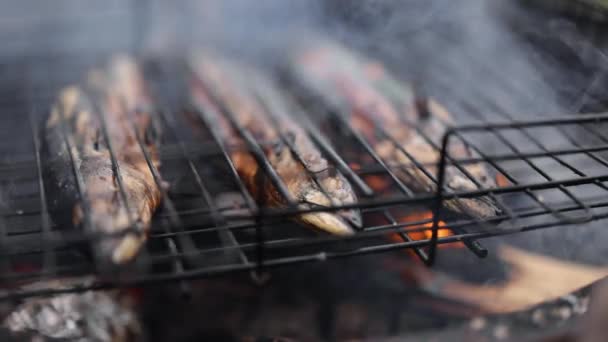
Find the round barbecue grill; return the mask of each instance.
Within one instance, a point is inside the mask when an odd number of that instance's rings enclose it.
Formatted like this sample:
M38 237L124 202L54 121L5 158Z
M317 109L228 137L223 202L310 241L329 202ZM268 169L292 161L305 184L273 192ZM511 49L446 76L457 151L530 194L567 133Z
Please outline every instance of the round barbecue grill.
M0 49L0 130L0 277L8 289L0 293L0 299L19 299L36 295L178 282L188 288L188 280L251 272L258 281L277 267L297 269L302 264L380 253L411 250L419 260L431 268L450 246L458 246L483 259L495 253L484 240L554 227L556 238L608 218L608 137L600 92L607 60L600 45L589 37L585 52L560 39L559 32L539 48L534 39L547 33L542 25L525 31L540 13L518 7L505 9L491 2L482 6L467 4L455 5L440 1L427 8L414 27L399 23L412 13L401 14L399 3L370 1L381 7L343 9L330 0L330 5L292 5L306 13L293 22L294 30L282 35L276 32L287 23L279 5L267 4L256 10L268 16L272 39L263 38L249 45L243 45L242 33L252 26L251 36L265 29L252 18L221 33L216 23L256 6L237 3L216 6L186 2L181 6L167 6L154 1L133 1L87 7L72 1L60 1L49 14L33 2L0 5L7 10L0 20L8 45ZM396 77L414 84L422 99L432 99L446 106L454 117L442 136L428 136L416 123L403 118L401 124L420 135L441 157L432 166L411 156L408 165L387 164L347 120L322 121L317 118L334 114L289 89L304 118L304 130L330 164L350 181L360 200L352 205L303 209L295 204L280 208L266 206L249 193L235 170L230 153L239 148L252 154L263 172L280 189L285 186L262 150L277 142L262 141L244 130L237 130L245 146L229 146L214 131L204 110L188 101L184 87L176 79L188 72L179 64L190 47L207 43L249 62L267 74L281 74L273 58L289 35L313 23L321 25L333 39L384 63ZM59 89L80 80L88 70L105 62L109 56L127 50L139 59L159 110L156 114L163 138L159 148L162 164L158 170L148 160L151 173L169 182L160 210L156 213L145 249L132 264L108 274L84 250L83 244L105 236L94 236L74 227L59 226L48 203L54 195L45 185L40 132ZM302 212L333 211L351 208L362 210L364 226L352 236L340 237L312 232L289 220ZM500 215L484 218L446 217L443 202L457 198L478 198L491 197L500 208ZM451 191L445 181L446 168L455 168L467 176L466 165L481 164L491 170L498 186L486 188L473 176L467 175L477 186L476 191ZM437 191L416 194L394 175L398 169L417 168L432 180ZM65 288L17 288L26 282L96 274L99 281ZM559 24L573 37L588 29L561 18ZM451 145L463 144L475 154L465 158L452 156ZM558 55L552 60L544 49L548 46L553 55L562 54L572 60L567 71ZM522 25L521 36L509 30ZM197 20L209 15L209 26ZM307 169L308 175L315 180L319 175ZM147 156L146 146L138 139L139 146ZM579 114L586 109L595 110L599 113ZM382 6L394 10L388 16ZM226 118L235 115L224 109Z

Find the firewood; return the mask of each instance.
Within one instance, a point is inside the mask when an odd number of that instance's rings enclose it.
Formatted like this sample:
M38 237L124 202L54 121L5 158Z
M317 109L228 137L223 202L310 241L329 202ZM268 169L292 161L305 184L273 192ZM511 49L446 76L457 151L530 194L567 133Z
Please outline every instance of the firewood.
M437 295L480 307L484 311L488 313L505 313L519 311L555 299L573 292L603 278L608 275L608 268L570 262L528 252L512 247L504 246L499 249L499 257L511 266L509 278L501 284L483 285L472 284L451 278L446 275L428 270L421 267L415 271L423 287Z

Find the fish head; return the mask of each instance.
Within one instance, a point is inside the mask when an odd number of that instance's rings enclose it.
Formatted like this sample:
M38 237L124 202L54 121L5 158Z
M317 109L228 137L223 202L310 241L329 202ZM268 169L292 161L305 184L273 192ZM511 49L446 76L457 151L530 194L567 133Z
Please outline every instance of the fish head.
M146 238L142 232L141 221L139 215L130 215L121 196L117 183L114 178L112 168L108 158L91 157L93 158L83 158L80 170L84 177L86 185L86 209L79 203L74 208L73 217L75 225L82 225L91 236L92 245L95 256L99 262L119 265L128 262L135 257ZM123 170L123 180L128 181L129 173ZM139 208L129 208L133 210L139 210Z
M461 198L448 200L444 202L444 207L454 214L460 216L475 219L479 219L483 220L492 218L500 215L503 212L489 196L483 196L478 198Z
M299 215L299 219L308 225L331 234L344 236L354 234L356 230L361 228L362 224L361 212L357 209L346 209L337 211L319 211L306 213ZM337 197L335 189L331 190L325 187L325 192L315 186L311 186L303 195L303 202L307 204L311 207L324 207L328 208L334 205L338 205L349 204Z
M96 259L102 264L109 263L116 265L124 264L133 259L139 251L145 238L141 232L141 222L132 220L125 209L109 202L103 201L94 201L91 203L90 226L87 230L92 232L92 245Z

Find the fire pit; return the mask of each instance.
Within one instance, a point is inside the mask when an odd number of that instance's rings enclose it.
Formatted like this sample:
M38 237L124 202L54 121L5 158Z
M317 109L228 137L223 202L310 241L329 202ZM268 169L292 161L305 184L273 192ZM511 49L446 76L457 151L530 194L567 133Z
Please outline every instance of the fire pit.
M517 339L522 335L544 337L574 329L589 305L590 285L606 277L603 221L608 215L607 113L579 115L591 87L600 87L579 70L568 70L556 62L539 66L539 56L564 52L529 42L529 32L516 33L494 4L453 6L441 1L429 7L392 1L365 1L361 5L335 6L335 2L296 5L270 1L262 4L207 2L168 6L148 0L89 9L65 0L65 14L48 16L33 2L7 8L8 17L28 15L27 43L0 49L3 70L0 75L0 219L0 297L7 306L6 315L44 296L86 295L96 291L130 298L125 310L139 317L139 336L152 340L226 339L329 340L428 336L430 330L439 338ZM59 224L49 203L55 195L46 184L42 131L57 94L67 85L80 83L88 71L103 64L118 51L135 55L158 110L154 114L163 139L159 145L160 169L147 160L150 172L168 182L167 193L154 217L147 242L134 262L107 273L86 250L89 242L108 237L91 235L80 228ZM280 193L286 186L265 152L278 142L264 140L239 125L231 108L220 108L243 144L228 144L214 127L214 120L190 96L192 71L183 66L192 49L208 46L247 65L285 88L284 96L294 105L295 120L335 172L342 174L357 194L357 203L330 206L268 205L252 194L235 168L234 151L247 153ZM404 150L408 163L390 162L374 148L370 136L392 137L388 127L376 126L370 135L341 115L345 108L327 106L296 88L279 55L293 48L293 37L302 37L314 27L381 66L397 79L411 81L417 100L442 127L442 134L429 134L418 121L401 118L398 124L414 132L438 157L430 163ZM352 208L362 211L362 227L350 236L333 236L312 231L290 220L307 212L333 212ZM489 198L500 208L489 217L456 217L446 214L448 201ZM414 191L399 175L403 170L428 175L430 191ZM474 190L452 191L446 173L457 170L476 186ZM467 171L472 164L487 168L496 186L489 186ZM523 18L548 15L513 6L508 15ZM299 161L305 159L285 136L281 141ZM318 184L322 176L302 163L307 176ZM0 26L19 32L17 24L0 16ZM243 18L242 22L222 31L231 17ZM138 146L147 157L150 149L139 136ZM454 122L440 120L444 105ZM264 32L253 44L243 44L244 39ZM289 21L288 11L301 11L302 15ZM119 161L112 160L113 172L119 173ZM588 40L601 56L600 43ZM410 16L419 17L409 25L402 24ZM58 287L53 281L70 280ZM466 155L453 152L465 148Z

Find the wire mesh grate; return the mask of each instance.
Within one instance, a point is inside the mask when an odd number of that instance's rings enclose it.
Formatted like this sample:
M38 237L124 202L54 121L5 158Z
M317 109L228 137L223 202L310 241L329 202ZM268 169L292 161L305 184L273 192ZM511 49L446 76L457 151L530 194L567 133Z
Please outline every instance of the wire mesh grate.
M110 278L99 287L193 278L314 261L411 248L425 262L432 263L437 245L460 242L481 258L489 252L477 239L530 230L581 223L606 217L606 183L605 136L598 127L608 120L608 115L602 114L451 127L443 137L425 137L442 155L438 166L414 161L405 165L387 164L369 148L348 122L340 122L340 133L329 138L320 126L310 122L306 126L307 133L332 164L349 175L360 195L360 201L354 205L331 208L311 208L306 211L325 211L356 207L362 210L365 220L364 228L352 237L339 237L310 234L287 219L304 211L294 206L282 209L260 206L247 190L231 164L230 151L242 149L255 152L257 147L272 144L251 136L247 146L226 146L211 130L204 113L187 105L177 96L172 99L169 95L164 107L158 114L165 140L161 149L162 177L171 183L163 207L154 220L147 247L135 264L137 271L117 280ZM14 189L8 193L10 202L2 208L2 278L8 282L94 272L96 264L82 253L82 243L91 238L82 232L55 226L46 202L49 194L45 191L40 160L39 124L50 102L31 101L26 97L14 107L29 107L22 133L30 137L29 152L11 154L17 161L3 162L0 171L3 187ZM398 180L391 172L400 168L439 168L434 181L441 184L446 167L462 168L472 163L484 163L494 168L500 186L464 192L452 192L441 186L436 193L420 194L397 188L387 194L377 190L380 183ZM493 195L504 209L501 215L485 219L443 218L437 205L450 198L472 198ZM450 144L457 140L473 148L478 155L465 158L450 156ZM506 146L486 151L479 143L482 134ZM551 146L536 138L533 131L549 129L552 135ZM510 138L514 133L528 138L529 151L517 146L521 141ZM179 87L169 82L156 80L157 91ZM365 163L355 163L349 158L357 154L361 160L361 150L370 154ZM438 231L446 228L451 230L451 235L439 236ZM267 162L265 153L258 153L259 162ZM329 143L340 139L351 142L342 145Z
M303 209L293 205L280 209L262 205L247 190L232 164L230 152L246 151L255 155L258 162L278 188L285 188L263 151L277 142L259 139L241 126L227 108L222 113L237 129L245 144L229 145L216 134L205 111L192 105L183 95L188 92L171 75L184 75L184 70L170 63L151 63L146 70L152 92L160 105L156 115L163 132L163 141L159 149L163 166L158 171L150 161L149 152L138 135L137 142L159 187L161 178L169 182L161 209L155 216L145 249L130 268L115 278L102 274L97 288L206 277L232 272L253 271L262 272L267 268L374 253L412 249L422 261L431 264L440 245L460 243L480 258L490 253L479 240L485 238L544 228L573 225L606 218L608 182L608 133L603 132L608 114L598 114L522 119L504 112L497 103L492 114L470 108L466 111L470 124L452 127L444 121L446 133L438 136L427 135L416 123L403 118L402 124L414 131L440 155L438 162L427 163L404 151L409 160L408 164L397 164L384 160L352 125L337 115L333 121L320 123L305 113L319 108L297 108L305 115L300 125L326 159L350 181L359 196L359 201L353 205ZM57 91L66 84L77 81L84 71L104 60L104 56L92 53L90 59L79 56L78 62L61 67L61 56L33 56L17 63L14 74L7 75L0 92L0 124L0 279L8 284L54 277L98 272L95 262L84 253L83 243L100 237L55 224L47 202L51 194L44 187L39 132ZM444 176L446 168L457 168L467 175L465 166L480 163L492 170L499 184L497 188L487 188L468 175L478 188L474 191L454 192L443 186L436 186L437 191L422 194L409 188L394 173L401 169L418 169L437 185L445 184ZM334 211L347 208L360 208L363 214L365 226L352 237L339 237L315 234L290 221L290 217L304 212ZM493 197L502 209L500 215L484 219L444 218L440 204L452 198L478 198L484 196ZM503 93L516 92L518 88L502 73L490 77L498 82ZM450 152L453 144L464 144L476 154L466 158L453 156ZM450 88L455 99L464 96L449 84L449 78L440 78L438 89ZM112 165L121 190L120 165L112 155ZM286 136L280 136L283 143L297 156L297 151ZM4 298L33 294L7 292L0 295ZM498 70L467 56L485 70ZM307 169L310 177L316 180L316 174ZM381 130L376 135L391 138ZM104 126L105 141L110 140ZM25 118L15 123L14 117Z

